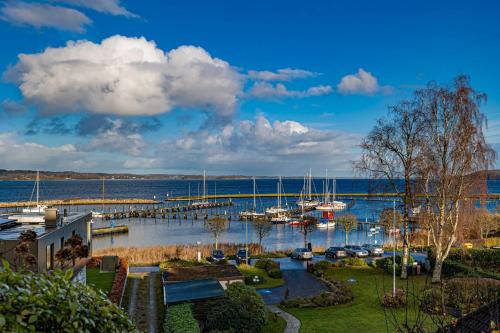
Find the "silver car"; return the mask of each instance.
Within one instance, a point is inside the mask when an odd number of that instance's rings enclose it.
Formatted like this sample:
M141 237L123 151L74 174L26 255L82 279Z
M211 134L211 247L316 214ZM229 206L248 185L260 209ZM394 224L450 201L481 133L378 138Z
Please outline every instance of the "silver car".
M345 249L347 254L352 257L367 257L368 255L368 251L364 249L360 246L354 245L347 245L343 248Z
M383 256L384 252L384 250L381 246L372 244L366 244L362 245L362 248L366 250L370 256Z
M313 254L312 251L307 248L296 248L292 253L291 257L294 259L306 260L311 259L313 258Z

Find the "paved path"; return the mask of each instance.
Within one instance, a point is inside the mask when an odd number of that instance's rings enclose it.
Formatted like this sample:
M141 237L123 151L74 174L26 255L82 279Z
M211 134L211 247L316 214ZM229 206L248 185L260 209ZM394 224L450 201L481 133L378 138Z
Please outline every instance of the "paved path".
M311 274L302 270L283 270L283 277L285 281L284 285L276 288L266 289L259 289L258 291L262 296L266 304L279 304L285 297L286 290L288 289L288 298L290 299L302 297L308 297L317 295L324 291L328 290L324 283L317 279Z
M287 324L284 333L298 333L300 329L301 324L299 320L295 317L287 312L286 312L274 305L267 305L268 310L276 314L285 320Z
M134 315L137 299L137 292L139 283L139 279L134 279L131 281L129 281L127 285L130 286L130 282L132 283L131 288L130 297L128 307L128 315L131 319Z

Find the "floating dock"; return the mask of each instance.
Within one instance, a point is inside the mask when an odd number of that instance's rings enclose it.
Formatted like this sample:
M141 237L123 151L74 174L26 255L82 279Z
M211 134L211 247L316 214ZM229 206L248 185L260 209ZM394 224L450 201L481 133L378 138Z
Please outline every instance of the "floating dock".
M91 199L74 198L70 199L46 200L39 201L39 205L54 206L63 206L86 205L152 205L161 203L155 200L133 198L125 199ZM0 202L0 208L13 208L30 207L35 205L37 203L30 201L20 201L16 202Z
M114 226L114 227L94 228L92 230L92 236L101 236L115 234L119 234L128 233L128 226Z

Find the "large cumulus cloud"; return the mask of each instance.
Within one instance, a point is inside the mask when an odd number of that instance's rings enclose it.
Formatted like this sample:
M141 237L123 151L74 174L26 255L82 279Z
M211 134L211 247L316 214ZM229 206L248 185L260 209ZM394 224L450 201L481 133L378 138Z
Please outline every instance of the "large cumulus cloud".
M227 125L216 133L202 130L189 133L177 139L163 141L159 144L155 158L138 159L130 159L126 162L126 166L132 168L146 165L152 168L195 170L204 167L210 168L228 173L301 175L304 171L312 166L323 169L328 168L344 175L352 173L351 161L355 159L358 153L358 147L361 137L355 134L329 130L318 130L292 120L270 122L264 115L258 115L255 121L243 120L236 124Z
M65 46L57 48L49 48L38 54L21 54L17 63L4 75L7 79L17 84L27 102L35 105L45 113L86 111L99 114L130 115L154 115L167 112L174 108L198 108L210 113L215 117L228 118L234 113L243 84L242 76L227 62L213 57L202 48L191 46L181 46L166 53L157 47L155 43L144 38L133 38L116 35L105 39L100 44L87 41L68 42Z

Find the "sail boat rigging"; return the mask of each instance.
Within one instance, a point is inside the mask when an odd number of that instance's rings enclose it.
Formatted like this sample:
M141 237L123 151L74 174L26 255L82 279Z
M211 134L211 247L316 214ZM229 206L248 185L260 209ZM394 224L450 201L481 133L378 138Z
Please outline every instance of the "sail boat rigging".
M46 208L48 208L48 207L44 205L40 205L39 200L39 187L40 179L39 170L37 170L37 173L35 185L34 185L36 189L36 206L32 207L28 207L23 209L23 213L44 213ZM30 201L33 200L31 196Z
M322 211L339 211L344 209L348 206L344 202L335 200L336 186L336 181L334 177L332 180L332 197L330 200L330 194L328 178L327 172L326 171L325 182L326 186L325 184L324 202L316 207L317 210Z
M253 180L253 209L251 210L245 210L240 212L240 217L244 218L248 218L264 216L266 215L263 213L259 213L257 212L256 201L256 180L254 175Z
M302 198L296 204L300 207L309 208L313 208L319 205L320 203L319 201L312 198L312 170L310 169L308 174L307 175L303 190L304 194Z
M202 188L203 193L201 201L194 202L192 205L193 206L204 207L209 205L209 203L206 198L206 172L204 168L203 173L203 190Z

